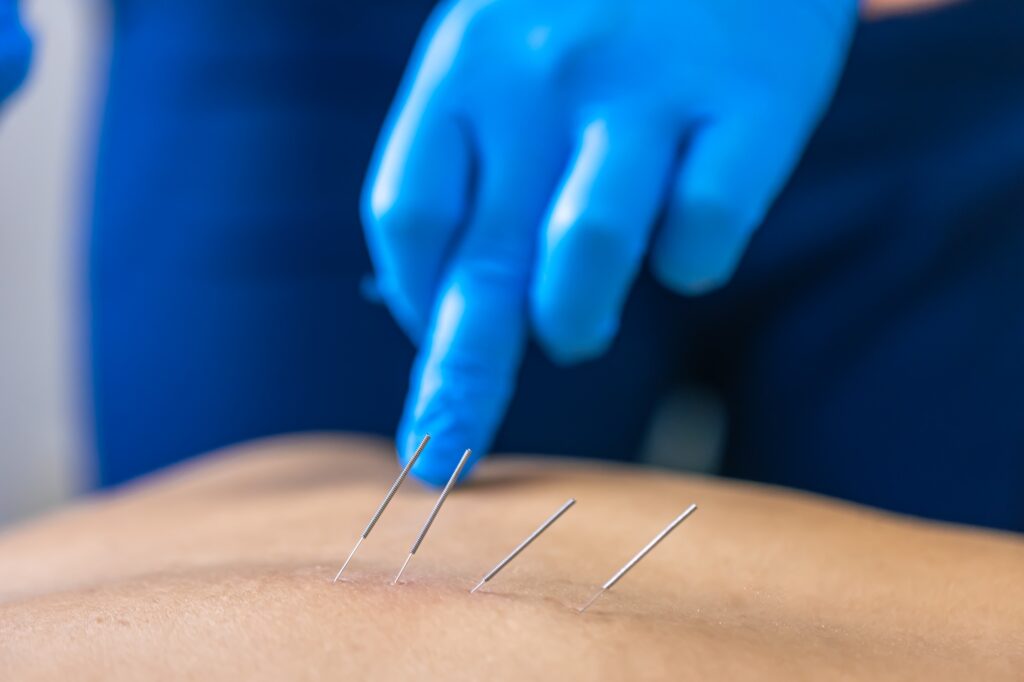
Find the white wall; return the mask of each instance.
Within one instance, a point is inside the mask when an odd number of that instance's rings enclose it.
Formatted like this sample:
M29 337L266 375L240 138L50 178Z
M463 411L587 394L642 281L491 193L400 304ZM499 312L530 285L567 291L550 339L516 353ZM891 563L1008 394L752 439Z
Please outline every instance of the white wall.
M99 0L26 0L25 20L35 38L36 50L31 74L23 90L0 111L0 524L35 513L64 499L81 487L87 471L79 401L79 358L76 301L80 296L81 240L92 132L95 128L96 90L105 47L101 26L105 5Z

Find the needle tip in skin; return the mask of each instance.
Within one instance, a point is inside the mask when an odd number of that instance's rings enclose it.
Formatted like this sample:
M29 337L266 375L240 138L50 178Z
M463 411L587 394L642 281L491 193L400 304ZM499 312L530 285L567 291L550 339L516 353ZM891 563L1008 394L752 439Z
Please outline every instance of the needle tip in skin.
M583 614L604 592L606 590L601 589L585 604L578 611L579 614Z
M388 491L368 523L361 536L351 551L341 568L336 575L333 582L337 583L345 569L355 554L363 539L366 539L388 506L407 476L412 467L423 451L432 437L427 433Z
M364 538L360 537L340 569L334 578L333 583L337 583L339 580L342 574L352 559Z
M392 585L397 585L401 577L412 558L414 554L410 553L392 582Z
M485 584L485 580L481 580L475 587L470 590L470 594L473 594Z

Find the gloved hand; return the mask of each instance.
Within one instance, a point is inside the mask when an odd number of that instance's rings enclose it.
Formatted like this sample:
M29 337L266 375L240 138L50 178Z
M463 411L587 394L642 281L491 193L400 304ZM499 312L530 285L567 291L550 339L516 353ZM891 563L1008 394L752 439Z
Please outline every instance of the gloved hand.
M420 347L398 437L401 456L408 457L426 431L434 438L412 473L431 484L444 484L466 446L484 454L510 400L529 328L552 358L568 364L601 355L616 334L621 308L648 249L656 277L679 293L700 293L729 280L750 237L796 163L833 90L857 16L854 0L464 0L440 10L426 30L381 140L364 192L364 223L381 293L397 320Z
M17 89L24 79L28 71L31 55L31 42L19 19L18 10L18 0L0 0L0 104Z

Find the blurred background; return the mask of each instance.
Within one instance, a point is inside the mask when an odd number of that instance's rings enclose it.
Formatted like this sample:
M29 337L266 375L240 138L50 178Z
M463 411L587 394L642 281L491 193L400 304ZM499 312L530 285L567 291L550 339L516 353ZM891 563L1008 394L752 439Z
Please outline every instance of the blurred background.
M96 121L96 83L104 63L105 3L88 0L35 0L25 5L25 19L37 42L31 77L0 118L0 525L42 510L80 490L90 478L82 431L87 425L82 415L78 365L83 360L78 345L77 298L83 296L77 281L81 267L77 253L84 225L83 203L88 201L83 174L89 172Z

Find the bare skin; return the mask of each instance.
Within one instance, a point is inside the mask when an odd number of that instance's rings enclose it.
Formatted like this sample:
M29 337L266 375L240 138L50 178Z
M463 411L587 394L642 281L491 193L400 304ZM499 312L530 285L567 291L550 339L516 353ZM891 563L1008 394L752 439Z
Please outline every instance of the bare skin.
M389 584L437 494L408 481L337 585L330 580L398 470L386 443L359 439L307 437L267 441L203 458L112 495L89 500L0 535L0 677L13 680L314 679L482 679L1019 680L1024 666L1024 544L1019 536L921 522L791 491L634 468L552 459L492 459L452 495L399 586ZM585 615L575 611L622 563L692 501L700 509ZM577 506L479 593L467 592L491 566L571 495L579 499Z

